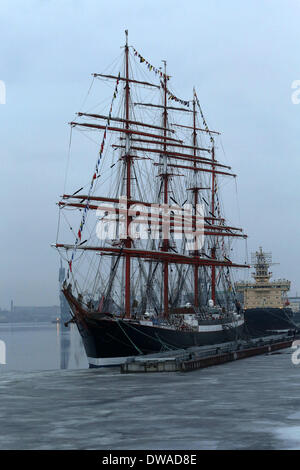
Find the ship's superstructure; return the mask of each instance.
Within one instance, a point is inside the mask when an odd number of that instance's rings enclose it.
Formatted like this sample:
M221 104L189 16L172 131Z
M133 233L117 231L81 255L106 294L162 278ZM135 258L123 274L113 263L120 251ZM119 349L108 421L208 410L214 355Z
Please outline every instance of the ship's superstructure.
M285 308L288 304L287 293L290 289L290 281L282 279L271 281L272 273L268 270L272 264L272 254L263 251L261 246L259 250L252 254L252 266L256 270L251 274L256 282L245 282L241 281L234 284L237 292L242 294L244 309L267 308Z

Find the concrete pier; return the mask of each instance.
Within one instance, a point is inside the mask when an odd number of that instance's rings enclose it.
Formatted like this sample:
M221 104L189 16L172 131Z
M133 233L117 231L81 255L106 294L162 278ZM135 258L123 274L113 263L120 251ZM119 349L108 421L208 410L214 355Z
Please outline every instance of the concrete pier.
M282 349L289 348L295 339L300 339L294 336L286 335L276 335L254 339L249 341L240 341L232 343L224 343L217 345L210 346L189 348L185 350L169 351L165 353L136 357L128 359L127 362L121 365L121 373L168 372L172 372L176 371L185 372L221 364L257 355L265 354Z

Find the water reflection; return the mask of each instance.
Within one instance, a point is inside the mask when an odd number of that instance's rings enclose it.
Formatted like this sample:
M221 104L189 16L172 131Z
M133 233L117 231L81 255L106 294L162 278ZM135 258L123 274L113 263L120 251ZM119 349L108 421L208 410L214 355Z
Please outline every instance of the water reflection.
M67 327L66 325L60 321L57 321L56 328L56 332L58 345L59 349L60 369L74 368L74 365L79 368L86 362L85 354L83 345L80 337L77 331L76 325L69 323Z
M60 369L68 369L70 355L71 343L70 328L65 326L63 326L65 325L60 323L58 327L60 340Z

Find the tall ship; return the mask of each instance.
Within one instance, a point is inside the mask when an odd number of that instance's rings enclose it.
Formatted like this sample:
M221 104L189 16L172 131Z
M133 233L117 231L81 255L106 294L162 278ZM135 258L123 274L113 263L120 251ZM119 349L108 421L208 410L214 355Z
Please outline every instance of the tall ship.
M71 124L69 166L72 170L71 188L63 194L59 202L59 228L55 246L68 267L62 286L62 291L82 338L90 367L119 365L131 357L236 340L244 335L244 317L236 296L232 274L234 269L250 267L234 259L233 240L247 238L242 229L227 222L223 210L220 189L224 180L236 177L229 166L217 159L219 132L208 128L195 88L191 94L192 99L180 99L172 88L172 80L168 74L166 61L162 61L162 67L156 67L128 42L127 30L121 65L116 60L106 73L94 73L85 103L92 99L90 106L79 112Z
M269 269L272 264L272 254L263 251L261 246L259 250L252 254L251 264L255 271L251 274L255 282L245 282L241 281L236 283L235 286L237 293L241 295L241 302L244 307L244 313L246 326L253 335L259 335L269 333L274 330L279 330L295 328L295 324L292 311L289 307L289 301L286 295L290 289L290 281L285 279L271 280L272 274Z

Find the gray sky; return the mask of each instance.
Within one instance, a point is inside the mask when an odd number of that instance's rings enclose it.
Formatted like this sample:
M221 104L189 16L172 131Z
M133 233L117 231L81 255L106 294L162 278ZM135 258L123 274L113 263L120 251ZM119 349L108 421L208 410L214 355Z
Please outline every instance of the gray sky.
M16 305L47 305L57 303L58 254L49 246L56 238L57 210L55 204L63 190L69 134L68 123L79 109L90 83L91 72L102 72L121 52L120 46L124 44L124 29L129 28L129 42L155 65L166 58L173 85L182 98L191 96L191 87L195 85L210 127L221 131L227 160L238 175L238 200L241 224L249 235L248 247L251 252L261 245L281 264L273 270L275 276L292 280L292 291L300 294L299 249L300 222L298 218L299 202L299 135L300 107L291 102L291 82L300 78L299 44L300 0L213 0L131 1L111 0L106 2L99 0L2 0L0 20L0 79L6 83L7 103L0 106L2 222L1 237L0 306L6 308L12 298Z

